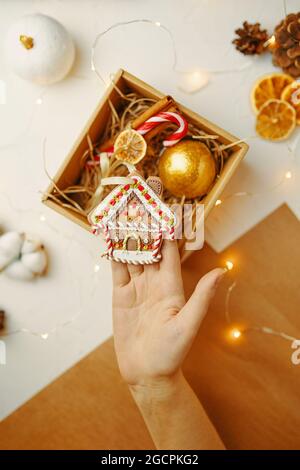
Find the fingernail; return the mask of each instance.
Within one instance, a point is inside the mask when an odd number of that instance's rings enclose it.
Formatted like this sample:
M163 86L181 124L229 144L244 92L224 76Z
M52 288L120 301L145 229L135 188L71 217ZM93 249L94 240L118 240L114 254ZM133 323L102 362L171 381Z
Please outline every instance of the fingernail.
M219 285L220 281L222 280L224 276L228 271L226 268L222 268L222 272L221 270L218 276L215 281L215 287Z

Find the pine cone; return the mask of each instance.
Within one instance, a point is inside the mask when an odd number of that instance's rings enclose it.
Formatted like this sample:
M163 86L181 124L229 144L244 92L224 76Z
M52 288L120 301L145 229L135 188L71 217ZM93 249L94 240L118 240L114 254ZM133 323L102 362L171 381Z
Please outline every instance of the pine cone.
M276 46L273 53L273 61L274 65L280 66L284 72L289 74L293 77L296 78L300 77L300 12L296 14L290 14L276 27L274 32L275 38L275 44Z
M251 24L244 20L243 27L234 31L239 36L231 42L235 45L237 50L246 55L260 54L265 51L264 45L268 38L268 34L266 30L261 30L260 23Z

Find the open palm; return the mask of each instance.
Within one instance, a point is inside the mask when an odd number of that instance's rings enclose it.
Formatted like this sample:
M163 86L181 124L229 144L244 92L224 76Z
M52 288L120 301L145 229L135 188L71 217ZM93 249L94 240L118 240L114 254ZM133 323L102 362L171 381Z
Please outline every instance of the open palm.
M205 275L199 282L193 294L186 304L184 293L178 249L175 242L165 241L162 253L163 257L161 262L151 265L141 266L127 265L112 261L113 285L113 315L115 347L121 373L124 379L131 385L143 385L161 378L169 377L178 371L185 356L188 351L197 332L202 320L205 315L219 279L224 273L223 269L217 268Z

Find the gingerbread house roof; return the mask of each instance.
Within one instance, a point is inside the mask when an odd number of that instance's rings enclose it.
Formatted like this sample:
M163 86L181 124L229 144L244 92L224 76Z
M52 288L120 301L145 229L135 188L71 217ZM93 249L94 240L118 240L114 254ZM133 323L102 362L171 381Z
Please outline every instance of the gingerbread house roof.
M138 175L131 176L133 183L131 184L120 185L113 189L113 190L89 215L89 220L91 224L99 227L107 225L109 221L118 211L122 209L133 192L142 203L146 209L160 225L163 230L169 231L174 229L176 221L174 213L161 200L148 184Z

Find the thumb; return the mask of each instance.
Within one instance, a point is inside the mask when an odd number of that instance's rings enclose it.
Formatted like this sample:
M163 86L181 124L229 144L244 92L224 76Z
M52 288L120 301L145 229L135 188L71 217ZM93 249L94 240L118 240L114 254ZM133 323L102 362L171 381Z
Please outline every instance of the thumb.
M208 273L200 279L193 293L188 301L178 315L178 320L181 324L182 328L191 332L193 336L195 336L207 312L210 303L216 291L217 286L226 272L226 269L220 268L216 268Z

